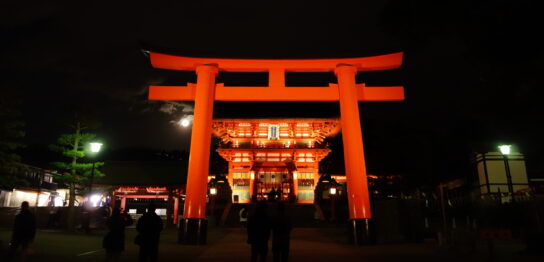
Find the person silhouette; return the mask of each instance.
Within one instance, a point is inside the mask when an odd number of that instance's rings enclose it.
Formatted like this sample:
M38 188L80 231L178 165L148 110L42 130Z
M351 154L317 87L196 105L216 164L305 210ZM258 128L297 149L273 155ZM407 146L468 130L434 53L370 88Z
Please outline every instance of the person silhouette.
M138 234L134 242L140 246L139 255L139 262L150 261L158 261L158 250L159 246L160 234L163 228L163 224L162 220L155 212L156 208L154 204L150 204L147 209L147 212L139 219L136 227Z
M290 241L290 233L292 229L292 225L290 217L288 216L286 212L284 203L279 202L277 206L277 216L274 220L272 231L273 235L272 242L273 262L287 262L288 260Z
M268 251L268 243L270 236L270 230L271 232L270 223L267 214L267 203L262 201L261 202L257 202L254 214L248 218L248 224L247 228L248 238L247 243L251 245L251 262L255 262L259 259L260 262L265 262Z
M120 212L120 209L114 208L111 215L107 220L106 223L108 227L109 231L106 235L103 240L103 247L106 251L106 261L117 261L122 251L124 251L125 245L125 227L132 225L133 221L131 217L126 214Z
M278 201L282 201L283 199L282 200L283 195L283 191L281 187L279 187L277 191L277 199Z
M276 191L273 187L268 194L268 200L271 201L275 201L276 195Z
M9 251L8 254L8 261L12 261L13 258L19 247L22 247L21 261L25 261L27 254L27 250L31 242L34 240L36 232L36 223L34 215L30 212L29 207L29 203L25 200L21 205L21 209L19 213L15 217Z

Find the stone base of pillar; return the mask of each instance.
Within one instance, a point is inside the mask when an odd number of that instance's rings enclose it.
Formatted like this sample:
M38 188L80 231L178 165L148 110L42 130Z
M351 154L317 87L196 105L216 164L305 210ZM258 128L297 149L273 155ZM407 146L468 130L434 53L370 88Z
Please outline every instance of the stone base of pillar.
M205 219L190 218L188 219L181 219L180 222L178 234L178 243L186 245L202 245L206 244L207 240L207 227L208 221Z
M359 245L371 245L375 244L375 232L372 219L353 219L349 220L348 229L349 238L348 240L350 244Z

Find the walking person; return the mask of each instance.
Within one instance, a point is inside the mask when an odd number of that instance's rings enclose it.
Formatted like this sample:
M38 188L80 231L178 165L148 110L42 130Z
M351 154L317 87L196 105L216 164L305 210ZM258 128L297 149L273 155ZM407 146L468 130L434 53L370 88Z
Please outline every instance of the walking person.
M12 236L9 249L8 256L8 261L12 261L17 250L20 246L22 248L21 261L25 261L30 243L34 240L36 232L36 223L34 215L30 212L29 207L29 203L25 201L21 203L21 208L20 213L16 215L13 227Z
M257 202L255 212L253 215L248 218L248 224L247 228L248 236L248 242L251 246L251 262L257 262L258 260L261 262L265 262L268 251L268 240L269 242L271 228L267 213L267 202Z
M147 209L147 212L139 219L136 227L138 234L135 239L135 243L140 246L139 255L139 262L151 261L153 262L158 261L158 250L159 246L160 234L163 228L163 223L161 218L155 213L156 208L154 204L150 204Z
M273 224L272 231L273 235L272 242L273 262L286 262L288 261L290 242L290 235L292 228L291 218L287 215L284 204L280 202L277 206L277 216Z
M124 251L125 245L125 227L133 224L133 221L131 217L120 212L119 208L115 208L112 212L111 216L107 219L106 223L109 231L106 235L103 240L103 247L106 251L106 261L118 261L122 251Z

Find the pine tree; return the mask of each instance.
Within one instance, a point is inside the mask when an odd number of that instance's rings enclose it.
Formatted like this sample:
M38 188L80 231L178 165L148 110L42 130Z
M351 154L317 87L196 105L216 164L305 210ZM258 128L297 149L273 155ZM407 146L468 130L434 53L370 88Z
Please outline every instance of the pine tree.
M69 208L68 225L69 229L73 229L73 209L75 202L76 196L85 193L85 189L89 184L92 174L92 163L82 161L88 156L88 144L94 139L96 135L91 133L83 133L88 127L81 121L76 121L75 125L71 126L73 133L63 134L59 137L56 145L51 145L51 149L62 154L67 161L51 163L62 172L57 180L65 184L69 187ZM102 177L105 175L98 169L105 164L102 162L95 162L94 174L94 178Z
M25 132L23 131L24 123L20 118L22 114L16 108L18 102L15 102L7 97L1 97L0 102L0 167L6 168L16 166L20 163L20 156L14 153L15 150L24 146L19 140L25 136Z
M2 96L0 96L0 188L9 189L19 186L28 186L28 182L13 175L13 170L22 166L21 162L21 158L16 152L16 150L24 147L21 141L25 135L24 128L25 124L21 119L21 112L16 108L21 104L16 95L15 95L10 92L4 92ZM8 89L7 91L12 91Z

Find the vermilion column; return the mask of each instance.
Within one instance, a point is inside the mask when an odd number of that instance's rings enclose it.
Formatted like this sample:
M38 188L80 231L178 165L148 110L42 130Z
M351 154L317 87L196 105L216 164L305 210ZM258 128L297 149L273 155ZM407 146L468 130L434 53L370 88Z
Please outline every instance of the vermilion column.
M350 218L353 224L353 241L356 243L365 242L368 238L368 221L371 217L370 205L368 189L361 128L360 123L355 76L357 72L356 68L350 65L341 64L336 67L335 71L338 81L339 96L345 164L347 187L349 210Z
M298 198L298 171L294 171L293 174L293 194L297 200Z
M179 197L177 194L173 196L174 198L174 206L173 213L174 211L173 218L173 223L176 224L178 223L178 215Z
M121 199L121 201L120 208L124 210L126 209L126 198L124 195Z
M180 234L180 242L188 244L204 244L206 240L206 204L207 184L210 148L212 129L213 105L215 94L215 78L218 72L217 66L213 64L208 65L201 65L196 68L197 78L195 93L195 102L194 119L192 131L188 172L184 210L184 219Z
M255 175L255 171L250 171L250 175L249 194L249 201L247 202L251 202L253 198L254 192Z

